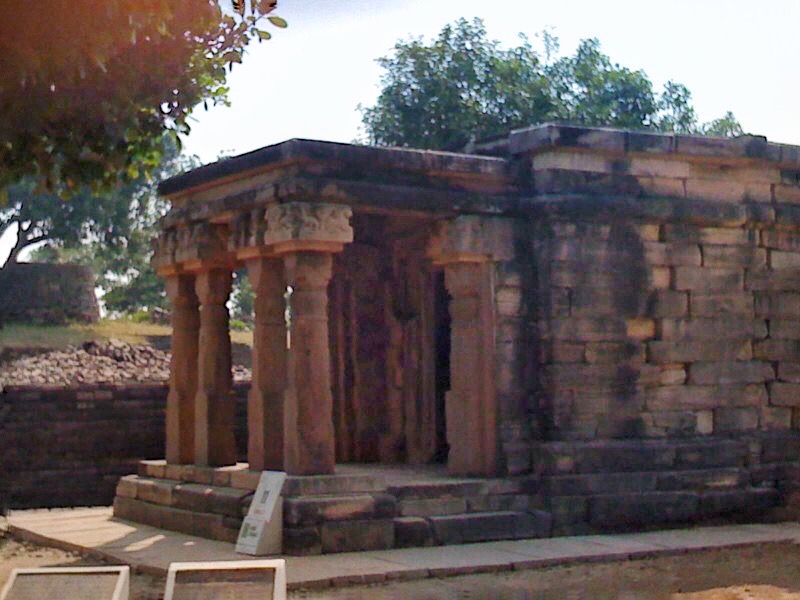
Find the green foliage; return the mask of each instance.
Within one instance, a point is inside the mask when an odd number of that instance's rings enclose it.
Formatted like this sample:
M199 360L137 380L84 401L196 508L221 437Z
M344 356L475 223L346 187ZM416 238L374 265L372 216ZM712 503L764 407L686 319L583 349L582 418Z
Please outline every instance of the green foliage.
M251 325L239 319L233 318L229 322L229 326L231 330L236 331L248 331L251 329Z
M558 57L559 40L547 31L539 35L544 47L543 59L523 35L517 47L504 50L497 41L489 39L481 19L460 20L443 28L438 37L429 43L420 38L397 42L391 55L377 59L384 71L381 81L382 90L374 107L360 108L368 140L374 144L457 150L471 141L504 135L512 129L550 121L587 125L653 129L686 133L709 133L711 125L698 125L689 90L683 85L670 80L658 94L644 71L632 70L615 63L602 52L597 39L582 40L573 56ZM729 112L724 118L714 122L713 131L723 131L729 136L742 129Z
M231 314L233 318L248 323L253 323L254 319L254 310L255 294L248 276L246 270L239 270L235 275L231 300L232 307Z
M196 104L227 103L226 74L233 64L241 61L248 42L270 38L260 25L267 19L274 27L286 27L285 20L266 16L275 8L276 0L238 0L236 12L224 12L222 0L50 0L44 5L16 2L0 2L0 189L28 177L36 180L41 189L64 195L89 184L95 192L112 189L118 182L133 183L159 167L162 150L161 138L164 132L189 133L188 117Z
M90 265L97 276L97 283L104 293L103 299L107 309L115 313L130 313L141 309L167 306L163 283L150 266L151 242L156 233L156 221L167 211L167 205L158 195L156 189L157 182L198 164L197 159L182 157L169 135L162 139L162 161L155 173L156 180L148 183L143 177L135 183L119 187L101 196L95 196L83 188L66 202L51 194L34 194L31 184L12 186L12 201L5 210L0 210L0 221L15 219L21 226L29 228L28 239L24 244L19 237L17 244L24 247L41 238L48 244L34 252L33 259L48 262L70 262ZM26 193L16 193L20 186Z

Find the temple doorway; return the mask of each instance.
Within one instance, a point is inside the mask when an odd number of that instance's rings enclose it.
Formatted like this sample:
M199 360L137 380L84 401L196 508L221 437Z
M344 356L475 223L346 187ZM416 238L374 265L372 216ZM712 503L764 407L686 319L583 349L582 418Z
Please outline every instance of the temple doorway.
M356 237L334 260L334 271L329 290L329 309L333 403L337 463L431 464L447 462L447 449L445 414L445 394L449 389L450 319L442 269L434 267L426 256L426 248L432 229L430 220L370 215L357 215L353 218Z

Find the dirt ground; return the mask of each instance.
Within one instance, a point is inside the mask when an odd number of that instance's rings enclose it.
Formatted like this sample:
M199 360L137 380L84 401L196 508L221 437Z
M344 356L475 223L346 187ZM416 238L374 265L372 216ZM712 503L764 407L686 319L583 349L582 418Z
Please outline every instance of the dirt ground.
M788 544L772 544L724 551L712 551L652 559L609 563L598 563L516 572L466 576L327 590L292 592L290 598L309 600L398 600L408 598L423 600L468 600L477 599L506 600L565 600L592 599L653 600L658 599L687 600L800 600L800 546ZM97 565L98 561L71 553L20 542L3 535L0 530L0 589L14 568L24 567ZM133 575L131 600L161 600L163 592L164 580L143 575Z

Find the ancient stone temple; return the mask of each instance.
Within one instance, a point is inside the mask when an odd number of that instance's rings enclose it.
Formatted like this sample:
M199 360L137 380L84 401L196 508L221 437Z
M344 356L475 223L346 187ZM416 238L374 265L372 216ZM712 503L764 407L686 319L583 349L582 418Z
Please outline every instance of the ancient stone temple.
M461 154L293 140L196 169L163 183L161 193L173 203L156 246L154 265L165 279L173 308L173 359L166 419L166 461L144 461L138 475L121 480L115 507L117 515L221 539L233 539L261 469L286 471L284 548L293 553L326 552L604 531L718 518L768 519L793 511L800 459L800 149L753 136L726 139L547 125L520 130ZM234 269L246 267L256 293L252 380L247 401L247 456L238 456L231 380L227 301Z

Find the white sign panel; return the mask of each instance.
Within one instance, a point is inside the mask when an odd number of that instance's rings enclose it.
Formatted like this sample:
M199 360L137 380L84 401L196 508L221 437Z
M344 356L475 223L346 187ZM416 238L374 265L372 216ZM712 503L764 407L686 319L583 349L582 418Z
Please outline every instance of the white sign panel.
M280 553L282 542L282 520L283 522L281 494L286 477L285 472L264 471L261 475L259 482L247 515L243 521L235 549L239 553L257 556Z
M82 600L88 598L100 600L129 600L130 567L125 566L115 567L55 567L47 568L15 569L0 594L0 600L41 600L55 598L62 600Z
M216 562L170 563L165 590L164 600L286 600L286 583L285 560L272 560L222 561Z

